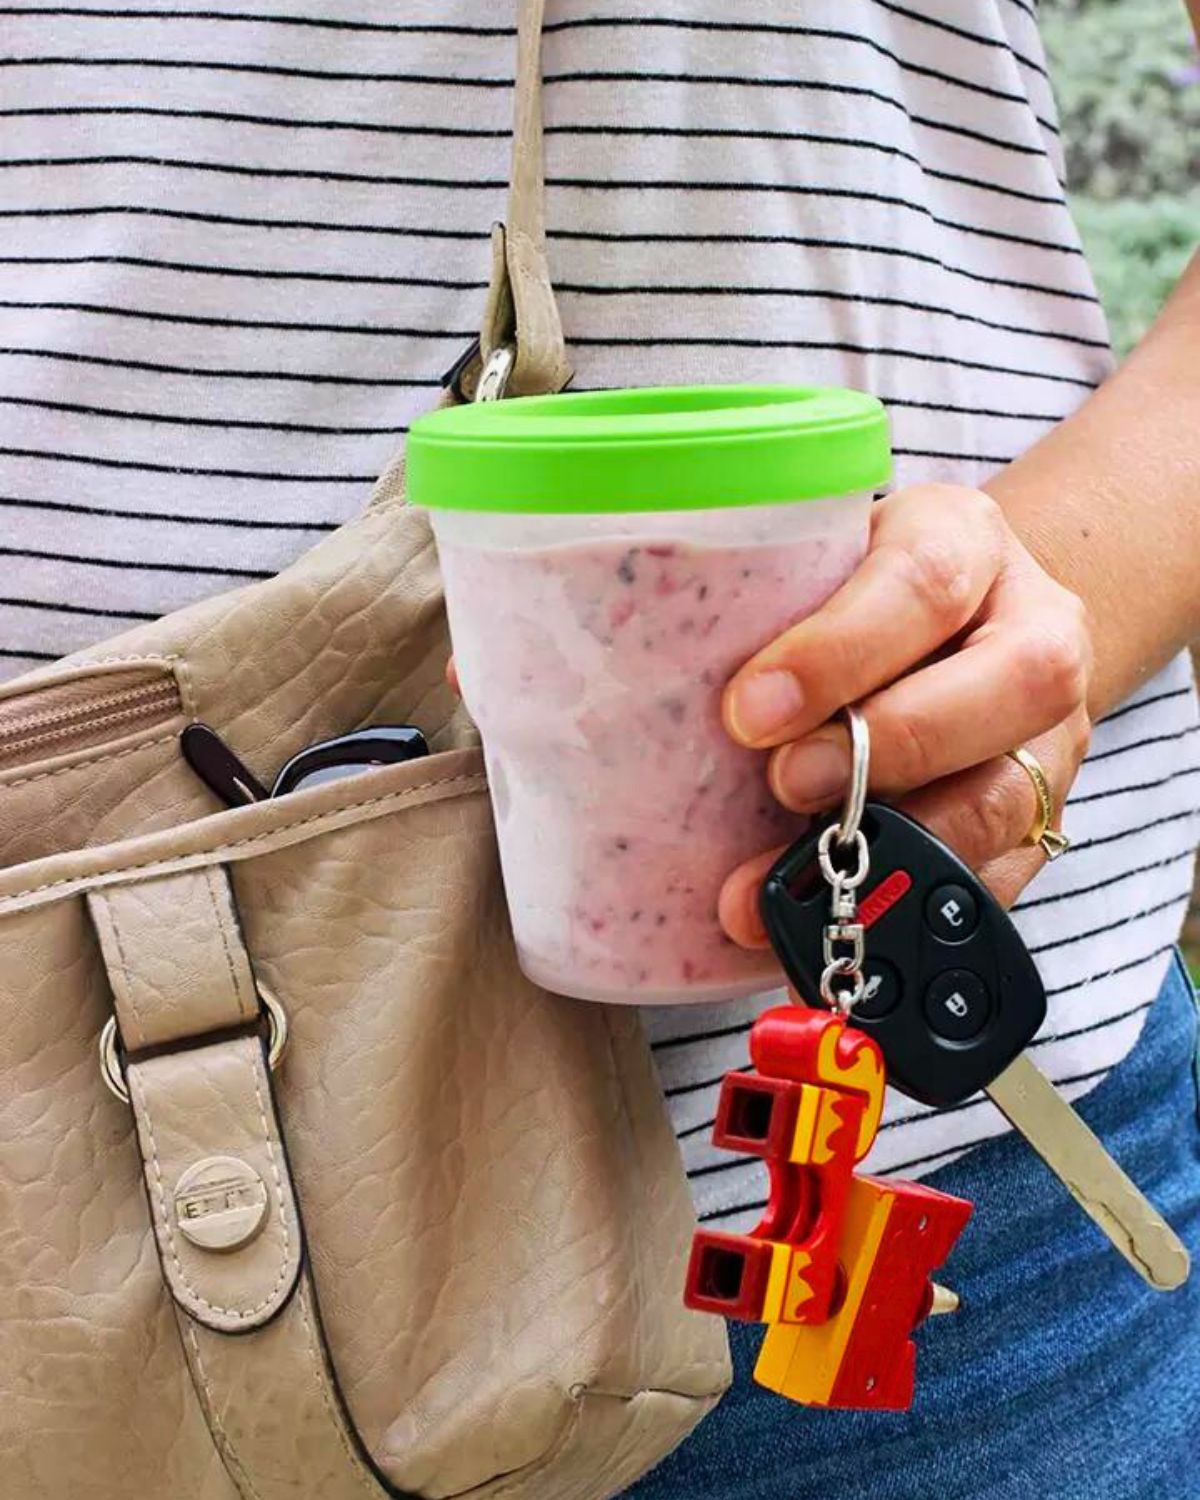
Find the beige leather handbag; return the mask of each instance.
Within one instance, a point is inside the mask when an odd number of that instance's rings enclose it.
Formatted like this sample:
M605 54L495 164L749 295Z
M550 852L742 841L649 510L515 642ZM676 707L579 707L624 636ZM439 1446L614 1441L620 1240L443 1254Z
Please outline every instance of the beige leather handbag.
M480 754L443 677L448 645L435 559L424 521L402 505L398 472L385 477L369 509L277 579L202 603L0 689L0 1500L359 1500L392 1495L518 1500L586 1500L616 1494L681 1439L718 1397L730 1378L722 1326L679 1304L692 1215L677 1153L635 1014L540 993L519 975L506 926ZM513 184L482 340L483 382L522 392L561 388L567 369L543 252L538 58L542 0L521 0ZM190 719L209 721L262 773L311 740L371 721L415 721L430 736L433 756L232 811L221 811L180 759L176 737ZM109 1027L106 1087L97 1045Z

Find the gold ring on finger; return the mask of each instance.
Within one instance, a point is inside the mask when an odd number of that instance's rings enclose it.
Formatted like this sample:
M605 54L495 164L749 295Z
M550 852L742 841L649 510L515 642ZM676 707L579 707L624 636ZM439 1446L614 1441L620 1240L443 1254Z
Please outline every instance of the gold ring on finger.
M1054 816L1054 802L1048 779L1041 764L1033 753L1022 746L1007 752L1008 757L1017 763L1027 774L1035 791L1038 807L1034 822L1022 843L1031 847L1040 847L1048 860L1055 860L1070 847L1070 841L1062 832L1051 827Z

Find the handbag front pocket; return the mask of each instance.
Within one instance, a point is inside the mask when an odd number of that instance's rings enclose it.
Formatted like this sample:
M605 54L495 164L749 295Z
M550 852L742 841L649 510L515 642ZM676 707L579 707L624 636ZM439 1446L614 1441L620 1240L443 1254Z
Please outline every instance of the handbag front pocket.
M378 1474L408 1493L597 1496L635 1473L680 1438L725 1384L721 1328L678 1306L691 1209L635 1016L546 995L521 978L508 934L479 754L468 750L382 770L104 849L78 851L0 874L0 1064L14 1124L1 1147L10 1235L0 1267L0 1328L20 1329L4 1359L16 1376L0 1422L0 1448L23 1455L0 1483L3 1500L83 1489L101 1500L160 1492L168 1470L175 1500L226 1500L202 1412L217 1412L238 1464L283 1471L322 1446L296 1404L307 1390L315 1412L349 1412L339 1443L360 1437ZM206 1308L232 1309L230 1257L206 1269L202 1253L177 1245L191 1294L176 1309L200 1403L193 1393L156 1264L146 1205L161 1227L177 1209L187 1131L244 1163L236 1132L256 1129L255 1115L222 1106L219 1059L247 1055L245 1026L188 1033L169 996L224 966L241 943L253 977L284 1005L292 1029L288 1054L262 1100L264 1128L277 1111L287 1145L285 1183L299 1206L306 1252L296 1293L273 1277L243 1300L269 1320L231 1337ZM147 1022L144 1085L136 1144L128 1110L101 1087L93 1048L117 989L181 1034ZM211 881L215 911L230 890L238 920L222 932L203 921L204 901L177 903L170 892ZM101 942L89 910L107 904L124 914ZM284 1368L281 1352L294 1332L305 1365ZM166 1278L179 1304L180 1274L159 1239ZM112 1434L138 1430L138 1442L116 1452ZM87 1365L87 1382L63 1381L62 1369ZM332 1364L315 1330L317 1293ZM303 1440L269 1414L288 1410ZM245 1253L267 1252L269 1226ZM81 1442L56 1441L68 1423ZM269 1169L257 1173L275 1204Z

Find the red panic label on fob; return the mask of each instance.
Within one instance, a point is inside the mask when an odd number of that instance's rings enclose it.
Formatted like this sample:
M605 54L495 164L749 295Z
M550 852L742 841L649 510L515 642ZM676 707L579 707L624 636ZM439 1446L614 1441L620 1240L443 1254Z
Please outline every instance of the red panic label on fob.
M865 929L869 928L889 911L912 889L913 879L904 869L897 869L878 885L859 905L859 920Z

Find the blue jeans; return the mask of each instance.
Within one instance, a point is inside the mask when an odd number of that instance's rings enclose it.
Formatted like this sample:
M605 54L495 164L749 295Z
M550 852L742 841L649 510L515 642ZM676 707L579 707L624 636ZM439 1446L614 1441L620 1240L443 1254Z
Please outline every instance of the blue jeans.
M992 1141L927 1179L931 1185L975 1201L976 1211L941 1276L964 1298L959 1313L930 1320L918 1333L917 1394L911 1413L824 1412L791 1405L751 1381L761 1329L732 1324L735 1385L717 1409L681 1447L627 1494L627 1500L954 1500L1200 1500L1200 1061L1196 995L1177 957L1134 1051L1080 1105L1081 1114L1186 1240L1197 1267L1186 1286L1172 1294L1154 1293L1132 1272L1018 1135Z

